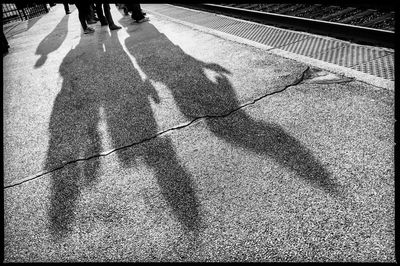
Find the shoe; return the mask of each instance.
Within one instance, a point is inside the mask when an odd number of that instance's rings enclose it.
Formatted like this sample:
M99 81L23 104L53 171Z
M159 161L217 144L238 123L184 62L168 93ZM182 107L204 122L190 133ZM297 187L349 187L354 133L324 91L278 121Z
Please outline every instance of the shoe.
M111 25L109 26L110 30L117 30L122 28L122 27L115 25Z
M135 21L138 23L140 23L144 22L149 21L149 18L148 17L144 17L143 19Z
M100 19L99 18L95 16L94 19L95 21L99 21Z
M84 34L92 33L96 31L92 28L90 27L88 27L84 30Z
M94 20L93 20L89 20L88 19L87 24L94 24L98 22Z
M101 21L100 20L101 26L105 26L109 24L108 23L107 21Z

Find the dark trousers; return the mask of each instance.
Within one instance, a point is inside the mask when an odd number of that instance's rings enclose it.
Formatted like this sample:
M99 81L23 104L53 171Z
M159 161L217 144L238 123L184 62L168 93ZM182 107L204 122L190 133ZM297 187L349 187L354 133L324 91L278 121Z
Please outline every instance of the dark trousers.
M102 25L108 24L110 26L115 25L110 11L110 5L107 3L102 4L101 2L96 2L96 9L97 15ZM104 8L104 16L103 14L103 10ZM103 8L102 7L103 5Z
M88 26L87 25L86 20L89 14L90 10L90 8L89 3L85 3L84 1L80 2L77 1L76 4L75 4L78 10L78 16L83 29L86 30Z
M8 52L9 45L7 40L5 36L3 31L2 30L1 37L1 49L2 53L4 53Z
M63 2L64 8L66 13L70 11L69 9L69 5L68 2Z
M90 21L95 21L96 16L95 14L95 10L96 8L94 4L92 3L90 4L89 5L89 10L87 20ZM97 14L97 9L96 12Z
M140 4L127 4L128 10L132 12L132 13L131 17L136 21L140 20L144 18L144 16L141 9Z

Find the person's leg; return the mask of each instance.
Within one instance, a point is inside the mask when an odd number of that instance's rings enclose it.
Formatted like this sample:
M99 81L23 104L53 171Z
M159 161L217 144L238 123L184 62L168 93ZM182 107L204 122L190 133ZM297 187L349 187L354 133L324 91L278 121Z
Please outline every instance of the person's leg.
M64 7L66 14L70 14L71 13L69 9L69 5L68 2L63 2Z
M92 12L91 14L94 20L99 21L99 19L97 13L96 7L94 3L90 4Z
M87 15L86 19L88 24L95 24L96 22L96 20L94 18L94 12L93 8L91 4L86 4L87 6Z
M1 37L2 41L1 39L1 44L2 52L3 54L8 53L8 48L10 47L6 38L2 29Z
M132 15L131 16L133 20L138 21L142 20L144 17L144 16L141 11L140 4L129 4L130 8L129 8L132 13Z
M83 9L85 9L84 4L78 2L75 4L78 10L78 15L81 25L84 31L85 30L87 29L86 18L85 10Z
M99 19L102 26L108 25L108 22L106 18L103 13L102 4L100 1L97 1L96 4L96 9L97 15Z
M110 11L110 7L108 3L104 3L103 6L105 16L108 22L108 23L110 30L113 30L120 29L122 28L116 25L115 24L112 18L112 16Z
M122 8L125 15L129 15L129 11L126 5L127 4L121 4L119 7L121 10Z
M83 2L78 2L75 4L78 10L78 16L82 27L86 35L86 33L94 32L94 29L93 29L87 26L86 19L88 15L89 10L89 6Z

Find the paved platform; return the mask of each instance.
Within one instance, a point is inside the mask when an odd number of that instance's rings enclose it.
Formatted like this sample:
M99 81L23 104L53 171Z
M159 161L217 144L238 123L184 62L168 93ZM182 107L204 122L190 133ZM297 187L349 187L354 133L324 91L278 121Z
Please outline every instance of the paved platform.
M158 15L162 15L180 23L229 39L247 44L267 50L272 53L322 68L349 77L353 77L357 79L382 88L394 89L394 49L374 46L361 45L334 38L312 34L306 32L294 31L261 24L216 14L186 8L172 5L143 5L144 8Z
M169 18L159 12L171 6L146 4L142 7L149 13L150 22L135 24L112 5L113 18L123 29L113 32L95 23L95 34L83 35L76 10L66 16L62 5L57 5L47 14L8 38L11 52L3 58L4 218L4 262L141 261L296 261L395 262L394 203L394 92L389 88L383 88L267 51L262 47L245 44Z

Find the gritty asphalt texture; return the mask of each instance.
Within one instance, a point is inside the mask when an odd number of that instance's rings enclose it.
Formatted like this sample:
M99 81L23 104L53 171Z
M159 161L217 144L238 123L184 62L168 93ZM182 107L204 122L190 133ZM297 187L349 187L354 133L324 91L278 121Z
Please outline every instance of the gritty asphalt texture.
M264 50L224 39L151 14L152 5L143 6L150 16L150 22L135 24L112 4L113 19L124 28L116 32L95 23L95 33L88 35L82 33L76 8L71 5L72 14L65 15L62 5L58 4L48 14L16 28L9 38L10 52L3 59L4 217L4 262L119 261L176 261L363 262L395 262L394 199L394 92L353 80L340 79L321 82L314 79L312 73L323 73L311 66L270 54Z

